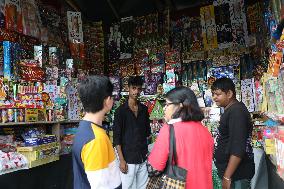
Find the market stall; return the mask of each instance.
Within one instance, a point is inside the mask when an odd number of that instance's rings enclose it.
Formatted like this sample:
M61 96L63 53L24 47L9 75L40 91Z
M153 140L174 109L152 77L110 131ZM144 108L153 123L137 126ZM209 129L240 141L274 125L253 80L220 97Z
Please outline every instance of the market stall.
M204 124L215 138L222 110L215 105L212 99L211 86L216 79L223 77L231 77L237 88L237 98L246 105L252 116L254 123L253 140L256 168L256 174L252 182L252 188L283 188L284 172L284 126L284 102L283 91L284 85L283 36L271 42L278 25L281 21L281 2L277 0L225 0L201 1L192 7L179 10L170 5L139 15L122 14L130 17L120 18L115 10L116 19L93 22L85 18L84 12L78 11L75 5L69 1L20 1L8 0L0 3L1 10L0 19L0 172L0 184L5 188L72 188L72 166L70 154L74 135L83 113L77 90L77 84L89 74L103 74L109 76L114 86L114 94L115 102L112 110L106 117L104 125L112 140L113 118L116 108L126 100L128 95L128 76L139 75L144 81L143 91L139 100L147 106L150 117L153 143L163 124L163 116L164 94L178 85L189 87L197 94L199 105L204 109L205 115ZM214 189L220 188L220 181L215 169L213 169Z

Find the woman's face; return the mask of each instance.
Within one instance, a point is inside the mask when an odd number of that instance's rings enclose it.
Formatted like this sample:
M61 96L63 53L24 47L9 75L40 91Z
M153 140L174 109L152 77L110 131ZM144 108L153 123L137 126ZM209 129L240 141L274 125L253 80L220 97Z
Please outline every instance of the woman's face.
M172 102L170 100L166 99L166 102L164 108L164 118L166 122L169 122L172 118L173 114L177 111L180 105Z

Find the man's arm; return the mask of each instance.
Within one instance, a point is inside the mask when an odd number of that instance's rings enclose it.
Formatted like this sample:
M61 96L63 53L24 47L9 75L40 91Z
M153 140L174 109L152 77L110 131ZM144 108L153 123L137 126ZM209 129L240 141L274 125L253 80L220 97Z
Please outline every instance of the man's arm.
M235 172L239 165L241 161L241 158L234 155L231 155L229 161L228 165L224 174L224 177L229 178L231 178L234 172Z
M119 109L118 109L115 114L114 119L114 144L116 147L117 152L119 157L120 164L120 168L121 172L126 173L127 173L128 169L128 167L123 155L121 146L122 142L122 131L123 125L122 116Z
M150 118L149 120L150 115L149 117L148 109L146 109L146 115L147 113L146 118L146 130L147 134L146 132L147 136L146 134L147 138L149 144L150 143L151 135Z
M246 145L249 134L248 125L250 121L248 116L244 110L240 109L235 109L230 112L229 125L229 140L228 153L230 154L230 158L226 169L223 178L223 189L229 189L231 184L231 178L240 164L244 155L245 155L246 151Z
M223 184L223 189L230 189L231 183L231 178L238 167L242 159L241 158L234 155L231 155L229 161L229 162L226 169L224 174L223 179L222 186Z
M121 147L121 145L117 145L116 148L119 158L120 165L120 169L122 173L126 173L128 172L128 168L127 163L124 158Z

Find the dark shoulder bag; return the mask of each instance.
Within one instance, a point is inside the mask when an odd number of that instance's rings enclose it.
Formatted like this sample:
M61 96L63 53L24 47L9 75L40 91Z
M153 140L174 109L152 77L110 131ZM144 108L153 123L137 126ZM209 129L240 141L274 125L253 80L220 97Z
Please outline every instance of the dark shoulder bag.
M177 165L174 164L177 162L176 148L175 135L174 128L172 124L170 124L170 139L169 137L170 142L170 146L169 157L168 159L166 168L164 173L160 176L154 177L150 177L149 181L147 185L147 189L184 189L186 184L186 180L187 170L177 166Z

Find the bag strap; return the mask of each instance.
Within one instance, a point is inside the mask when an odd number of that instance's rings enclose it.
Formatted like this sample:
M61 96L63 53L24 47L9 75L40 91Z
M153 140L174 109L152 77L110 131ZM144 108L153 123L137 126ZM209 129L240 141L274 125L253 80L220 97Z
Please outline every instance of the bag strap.
M175 135L174 126L171 124L169 124L170 130L170 142L169 149L170 147L169 152L169 160L168 158L169 165L173 165L173 160L175 164L177 161L176 146Z

